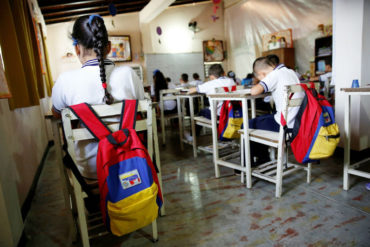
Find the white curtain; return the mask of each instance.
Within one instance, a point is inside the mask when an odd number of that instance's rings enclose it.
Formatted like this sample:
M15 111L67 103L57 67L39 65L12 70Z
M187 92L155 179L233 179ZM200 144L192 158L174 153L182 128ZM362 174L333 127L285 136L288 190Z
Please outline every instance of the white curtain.
M293 32L293 45L295 49L295 59L299 72L303 73L309 70L309 62L314 59L314 40L321 35L317 30L318 24L332 24L332 0L241 0L235 4L229 5L225 4L225 29L228 47L228 68L235 71L238 77L244 78L246 74L252 72L252 66L254 59L262 54L262 35L291 28Z

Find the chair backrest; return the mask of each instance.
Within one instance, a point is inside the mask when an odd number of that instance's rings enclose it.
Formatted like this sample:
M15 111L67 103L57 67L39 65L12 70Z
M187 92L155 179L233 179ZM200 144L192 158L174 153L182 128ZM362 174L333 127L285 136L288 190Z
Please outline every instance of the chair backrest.
M180 92L180 89L162 89L164 90L160 90L159 95L160 93L160 101L171 100L175 100L176 98L175 94L176 94ZM169 95L166 94L171 94Z
M226 88L228 88L228 92L226 89L225 91L225 87L218 87L220 88L215 88L215 92L218 93L224 93L231 92L233 91L232 90L234 86L231 86L227 87ZM244 90L248 88L246 85L236 85L236 89L232 92L238 91Z
M88 130L84 127L80 126L76 128L72 128L72 121L76 120L78 119L70 109L66 108L62 110L62 119L64 132L68 147L68 151L74 161L76 157L74 147L74 141L90 140L94 140L94 138ZM152 142L153 144L153 130L152 126L153 120L153 111L152 102L149 100L140 100L138 104L137 112L146 113L146 116L139 120L136 120L136 131L142 131L146 130L148 133L148 151L150 156L152 157L153 151ZM109 118L120 116L122 108L122 102L109 105L96 105L92 106L97 115L103 119L103 120ZM119 129L119 120L116 122L106 121L106 125L114 132Z

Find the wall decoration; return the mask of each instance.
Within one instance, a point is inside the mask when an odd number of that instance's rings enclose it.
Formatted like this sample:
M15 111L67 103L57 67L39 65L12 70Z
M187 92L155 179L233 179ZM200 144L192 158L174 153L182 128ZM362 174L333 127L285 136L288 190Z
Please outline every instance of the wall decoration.
M109 38L108 38L111 43L111 50L107 58L113 61L122 62L132 61L131 45L130 40L130 36L126 35L123 35L119 36L109 36Z
M162 32L162 30L160 26L159 25L156 29L156 32L158 36L161 36ZM158 41L160 45L161 43L161 41L159 37Z
M209 40L207 41L203 41L203 50L204 62L219 62L224 60L224 56L223 41L219 40Z
M293 48L292 31L292 29L286 29L288 30L284 30L268 34L263 35L262 38L262 45L263 51L271 50L281 48Z
M8 86L7 81L5 75L3 63L1 51L1 47L0 49L0 98L10 98L11 96Z
M220 8L219 4L220 4L222 0L214 0L212 1L213 3L213 15L211 16L214 23L215 22L219 19L219 16L217 14L218 9Z

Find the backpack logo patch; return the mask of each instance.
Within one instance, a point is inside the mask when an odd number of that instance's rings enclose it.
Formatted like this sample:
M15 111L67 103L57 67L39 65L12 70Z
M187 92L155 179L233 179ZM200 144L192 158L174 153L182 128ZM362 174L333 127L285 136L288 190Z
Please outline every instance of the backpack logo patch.
M137 169L130 171L122 174L120 175L119 176L120 181L123 189L127 189L137 185L141 184L141 179L139 173Z
M331 120L330 116L328 112L325 112L323 115L325 124L327 124L331 122Z

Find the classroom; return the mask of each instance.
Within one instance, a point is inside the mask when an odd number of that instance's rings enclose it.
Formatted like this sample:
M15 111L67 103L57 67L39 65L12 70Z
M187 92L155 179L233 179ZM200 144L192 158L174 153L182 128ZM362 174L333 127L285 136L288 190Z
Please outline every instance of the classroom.
M171 247L202 246L281 247L370 246L370 0L29 0L0 0L0 247L53 247L148 246Z

